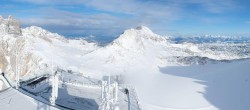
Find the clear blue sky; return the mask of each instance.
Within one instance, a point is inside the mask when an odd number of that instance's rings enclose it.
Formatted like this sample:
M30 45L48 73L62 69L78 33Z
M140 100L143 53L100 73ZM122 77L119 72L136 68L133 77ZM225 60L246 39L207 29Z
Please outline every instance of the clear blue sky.
M0 7L0 15L5 16L12 15L16 18L21 21L22 27L25 27L33 25L40 26L50 31L59 33L63 35L70 36L80 35L84 36L89 35L99 36L114 37L122 33L124 29L132 28L141 25L147 26L157 33L164 35L200 35L204 34L221 35L236 35L243 36L250 35L250 0L1 0Z

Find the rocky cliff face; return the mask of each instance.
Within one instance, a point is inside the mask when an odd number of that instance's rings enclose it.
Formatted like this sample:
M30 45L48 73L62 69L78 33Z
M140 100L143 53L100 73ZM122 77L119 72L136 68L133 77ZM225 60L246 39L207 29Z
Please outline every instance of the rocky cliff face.
M22 33L19 22L11 16L10 16L6 19L4 19L1 15L0 17L0 33L5 33L17 35L22 35Z
M16 35L13 35L8 34L0 36L0 72L5 72L12 78L14 78L16 72L20 73L21 77L22 76L33 71L32 69L35 67L32 67L36 65L32 64L33 60L33 54L26 51L25 50L25 46L26 46L24 38L20 36L16 37Z
M4 72L9 75L13 80L15 76L15 73L19 73L21 77L22 76L32 73L33 74L41 65L38 64L41 58L39 57L35 54L29 51L28 46L31 45L31 44L27 38L27 36L22 34L22 31L20 27L19 22L12 17L10 15L8 18L4 19L4 18L0 16L0 72Z

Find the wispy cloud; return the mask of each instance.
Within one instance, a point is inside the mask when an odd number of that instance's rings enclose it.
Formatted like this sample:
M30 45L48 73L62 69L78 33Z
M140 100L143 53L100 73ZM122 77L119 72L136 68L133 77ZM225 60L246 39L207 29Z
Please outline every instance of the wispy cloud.
M109 32L110 33L105 35L107 35L116 34L111 32L107 30L113 30L117 28L119 28L116 24L122 21L116 17L106 14L86 15L82 14L78 14L66 11L59 10L50 8L43 8L38 10L37 9L37 13L42 14L42 17L32 17L21 19L21 23L25 26L35 25L45 27L57 32L59 32L62 34L68 34L69 32L80 35L80 34L85 35L89 35L93 34L100 35L104 33L104 31ZM44 11L42 13L41 9L42 10ZM53 13L53 15L50 14Z
M37 6L30 9L17 9L25 14L30 13L29 17L21 17L21 20L24 26L36 25L44 27L59 33L64 34L74 33L86 35L91 34L95 35L114 36L120 34L124 29L134 27L140 25L145 25L162 32L164 29L169 30L177 30L165 27L171 23L175 23L181 26L183 21L187 20L198 23L212 23L227 22L227 16L222 16L228 13L230 13L236 10L239 6L238 2L231 0L185 0L187 1L179 0L70 0L72 1L66 0L12 0L12 2L33 4Z
M221 1L215 0L188 0L190 1L185 1L187 2L200 5L202 8L200 9L203 9L207 11L207 12L214 13L221 13L226 12L232 10L234 10L237 6L238 8L237 4L238 6L237 2L236 2L232 0L219 0Z
M36 25L50 27L61 26L58 28L67 27L79 32L86 32L83 34L87 34L93 31L93 34L107 34L102 31L107 31L111 34L115 35L122 32L123 29L134 27L138 25L147 25L158 24L164 22L168 22L173 20L178 19L179 8L171 4L167 6L156 3L150 2L142 2L131 0L125 0L127 1L119 0L110 0L106 1L94 0L84 0L74 1L68 4L67 0L63 1L55 0L54 1L44 0L32 1L34 0L24 0L27 2L41 5L46 8L35 9L38 16L40 17L36 17L26 18L22 19L22 23L25 25ZM84 14L84 12L78 13L73 11L63 10L59 8L51 7L51 5L63 5L65 4L75 6L75 5L79 6L83 6L89 8L102 11L97 13L91 14ZM116 30L111 33L107 30ZM87 32L83 30L89 30ZM18 1L20 0L15 0ZM66 32L68 31L63 31Z

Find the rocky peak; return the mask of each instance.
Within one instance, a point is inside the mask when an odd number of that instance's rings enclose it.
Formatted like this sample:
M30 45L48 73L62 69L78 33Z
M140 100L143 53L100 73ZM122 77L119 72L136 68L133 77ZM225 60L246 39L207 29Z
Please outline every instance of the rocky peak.
M144 26L138 26L138 27L126 30L124 32L122 35L137 36L139 35L141 37L145 36L146 34L146 36L149 35L157 35L153 33L152 30L151 31L148 27Z
M140 49L144 49L146 45L150 44L155 45L156 43L156 45L161 42L166 42L166 38L162 36L158 35L154 33L147 27L143 26L141 26L131 29L125 30L123 34L119 36L116 40L113 41L112 45L117 45L115 46L121 47L127 49L132 49L136 50ZM148 44L145 44L146 43Z
M0 31L1 33L5 33L17 35L22 35L22 34L19 22L11 16L10 16L6 19L4 19L1 15L0 18Z
M139 26L135 28L135 30L141 32L141 33L150 34L154 34L152 31L152 30L145 26Z
M155 34L152 30L145 26L138 26L138 27L126 30L125 30L123 34L118 37L118 39L146 39L156 41L165 41L166 39L165 37Z
M52 42L52 39L56 39L61 41L63 42L67 42L69 41L62 36L56 33L52 33L40 27L35 26L31 26L26 28L25 28L22 30L25 36L26 35L27 35L40 38L44 39L45 41Z

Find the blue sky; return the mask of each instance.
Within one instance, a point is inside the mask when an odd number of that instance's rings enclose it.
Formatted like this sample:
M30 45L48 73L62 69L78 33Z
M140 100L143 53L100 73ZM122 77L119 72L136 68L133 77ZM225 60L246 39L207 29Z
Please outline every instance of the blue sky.
M140 25L144 25L149 27L156 33L163 35L199 35L208 34L217 35L250 36L250 1L246 0L1 0L0 7L0 15L4 16L13 15L16 19L20 20L23 27L34 25L42 27L50 31L58 33L67 36L88 36L90 35L106 37L115 37L122 33L126 29L135 27Z

